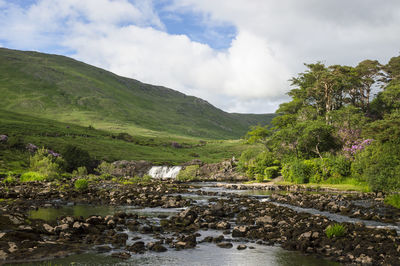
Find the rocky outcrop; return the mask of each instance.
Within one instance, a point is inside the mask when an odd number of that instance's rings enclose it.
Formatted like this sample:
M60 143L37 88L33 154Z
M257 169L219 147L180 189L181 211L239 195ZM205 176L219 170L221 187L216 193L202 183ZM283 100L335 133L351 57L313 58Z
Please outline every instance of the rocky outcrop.
M236 165L237 161L234 158L218 163L209 164L203 163L199 160L194 160L183 165L185 166L192 165L199 165L199 169L197 171L196 176L196 180L205 181L244 181L248 179L248 178L240 174L236 170Z
M112 173L113 176L121 177L130 176L128 177L138 176L142 177L146 174L147 174L150 169L153 166L150 162L142 160L138 161L130 161L122 160L120 161L116 161L111 164L115 167Z

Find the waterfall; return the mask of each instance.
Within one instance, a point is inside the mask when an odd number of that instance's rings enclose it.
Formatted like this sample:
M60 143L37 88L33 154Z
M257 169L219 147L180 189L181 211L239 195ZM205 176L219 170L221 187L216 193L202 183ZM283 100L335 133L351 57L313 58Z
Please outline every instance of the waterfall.
M170 167L166 166L154 166L149 170L148 175L149 175L154 178L176 178L182 168L181 166L174 166Z

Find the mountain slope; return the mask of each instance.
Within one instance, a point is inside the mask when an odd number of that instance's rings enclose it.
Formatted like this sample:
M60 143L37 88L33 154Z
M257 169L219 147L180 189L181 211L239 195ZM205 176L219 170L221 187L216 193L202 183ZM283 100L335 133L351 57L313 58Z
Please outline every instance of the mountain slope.
M259 115L229 114L213 106L204 100L175 91L164 87L145 84L136 80L125 78L67 57L33 52L26 52L0 48L0 94L1 108L15 112L26 113L35 116L83 125L104 125L124 128L129 127L139 130L144 129L194 137L224 139L237 138L245 134L250 125L269 123L273 116L272 114Z

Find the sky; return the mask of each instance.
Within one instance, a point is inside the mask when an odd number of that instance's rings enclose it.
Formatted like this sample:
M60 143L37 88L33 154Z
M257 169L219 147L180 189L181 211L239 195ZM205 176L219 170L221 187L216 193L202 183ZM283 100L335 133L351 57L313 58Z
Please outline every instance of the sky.
M320 61L326 64L356 65L364 59L375 59L385 64L392 56L398 56L400 51L400 0L228 0L11 0L0 0L0 47L65 55L127 77L133 78L146 83L168 87L206 100L224 111L246 113L274 113L280 103L288 101L287 92L291 89L289 79L304 71L304 63L313 63Z

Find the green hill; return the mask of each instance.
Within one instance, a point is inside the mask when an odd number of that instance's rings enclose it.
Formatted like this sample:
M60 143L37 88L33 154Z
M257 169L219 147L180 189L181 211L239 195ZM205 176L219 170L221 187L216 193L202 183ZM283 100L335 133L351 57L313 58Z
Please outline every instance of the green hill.
M45 147L61 153L67 145L73 145L88 151L92 159L109 161L122 160L146 160L158 164L178 164L195 159L200 159L205 162L217 162L234 156L238 157L242 151L250 147L249 145L242 145L240 140L210 140L204 141L190 137L180 137L164 134L157 135L156 137L137 135L120 134L98 129L60 122L43 118L34 117L24 114L20 114L0 109L0 134L6 134L9 138L6 144L0 143L0 171L16 170L23 171L29 166L29 158L31 154L24 149L29 142L41 147ZM180 147L176 147L173 143L179 143Z
M268 124L274 115L270 114L259 115L253 114L232 114L225 112L198 98L186 95L177 91L163 87L145 84L133 79L125 78L67 57L33 52L18 51L0 48L0 93L1 109L33 116L86 126L91 125L95 127L115 132L126 132L137 135L153 135L162 132L174 135L213 139L235 139L244 135L251 125Z

